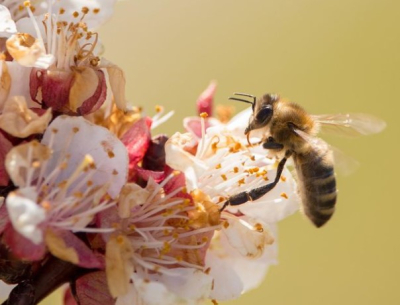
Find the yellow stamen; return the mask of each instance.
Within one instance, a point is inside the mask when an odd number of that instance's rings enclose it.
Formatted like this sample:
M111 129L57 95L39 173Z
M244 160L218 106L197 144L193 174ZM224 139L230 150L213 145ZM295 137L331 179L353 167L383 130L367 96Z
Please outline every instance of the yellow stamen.
M110 151L107 152L109 158L114 158L115 156L114 152L110 150Z
M124 239L123 236L119 235L119 237L118 235L116 239L119 244L123 244L124 243Z
M259 232L263 232L264 230L263 226L259 223L256 223L254 226L255 230Z
M49 211L51 209L51 205L49 201L43 201L42 203L41 201L41 206L47 211Z

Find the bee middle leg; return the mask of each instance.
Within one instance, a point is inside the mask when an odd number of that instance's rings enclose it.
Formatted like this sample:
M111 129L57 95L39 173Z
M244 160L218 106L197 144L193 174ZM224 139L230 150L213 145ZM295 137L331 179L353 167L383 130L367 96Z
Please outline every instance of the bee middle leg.
M279 162L277 169L277 173L274 181L273 182L257 188L253 189L249 191L245 191L232 196L225 202L220 210L221 212L229 205L235 206L236 205L240 205L245 203L249 201L253 201L259 199L274 188L279 181L284 168L285 163L292 153L291 151L287 151L284 158Z

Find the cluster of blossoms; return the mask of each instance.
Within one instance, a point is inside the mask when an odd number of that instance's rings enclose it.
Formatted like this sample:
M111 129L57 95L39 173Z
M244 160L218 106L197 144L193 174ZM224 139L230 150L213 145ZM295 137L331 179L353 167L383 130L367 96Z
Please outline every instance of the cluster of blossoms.
M247 144L244 134L244 127L251 114L249 109L230 119L228 111L220 111L219 118L213 117L212 104L215 88L214 82L201 94L197 102L199 116L186 118L183 123L187 133L176 133L170 137L151 134L151 130L169 118L171 113L164 115L161 106L154 117L143 115L139 109L128 107L125 97L125 78L122 70L101 56L102 48L94 29L111 15L115 0L92 1L72 0L24 1L0 0L0 271L0 279L6 283L17 285L11 293L7 304L35 304L62 284L69 283L65 290L65 304L195 304L203 300L223 301L236 298L259 284L270 265L276 262L275 223L298 210L295 183L286 169L278 186L265 196L253 202L221 211L222 204L231 196L272 181L276 172L276 160L267 157L267 151Z

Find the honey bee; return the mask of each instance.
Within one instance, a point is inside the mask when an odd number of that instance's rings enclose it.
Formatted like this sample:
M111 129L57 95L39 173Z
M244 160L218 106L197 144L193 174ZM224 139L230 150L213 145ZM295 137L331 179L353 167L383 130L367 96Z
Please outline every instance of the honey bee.
M278 95L266 94L257 100L255 96L243 93L234 93L234 95L252 98L252 101L232 96L230 99L252 104L253 112L245 132L249 143L250 133L254 130L262 131L263 137L259 143L278 157L281 156L277 169L276 177L273 182L251 190L239 193L228 198L221 210L229 205L233 206L256 200L263 196L275 187L279 181L286 162L291 156L297 176L298 191L302 204L302 209L304 213L317 228L323 226L333 215L337 198L337 193L333 154L332 150L328 144L316 136L322 126L328 126L357 135L365 135L377 133L383 130L386 125L383 121L370 115L362 114L310 115L298 104L283 100Z

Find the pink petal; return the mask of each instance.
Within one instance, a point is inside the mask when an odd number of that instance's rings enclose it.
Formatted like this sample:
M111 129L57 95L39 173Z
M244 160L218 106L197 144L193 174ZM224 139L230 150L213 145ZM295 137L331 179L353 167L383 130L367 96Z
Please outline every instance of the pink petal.
M68 104L69 98L69 93L74 79L74 75L72 72L58 71L59 70L54 71L41 69L33 68L30 75L30 93L32 100L40 104L44 103L47 107L51 107L55 111L60 111ZM41 92L41 99L37 100L40 95Z
M78 305L71 291L70 287L69 287L65 290L64 295L63 304L66 305Z
M5 168L5 158L8 152L11 150L12 146L11 142L4 136L2 132L0 132L0 186L4 186L8 185L9 179L9 177L7 172Z
M79 261L76 265L86 268L95 268L104 269L104 261L98 256L90 249L88 247L85 243L70 231L62 230L53 230L53 232L56 236L64 241L66 247L71 248L77 252Z
M15 232L14 228L10 225L6 227L4 232L3 237L4 242L8 245L13 253L20 258L26 260L34 261L42 259L46 253L46 248L44 243L42 243L37 245L33 243L28 239L23 236L16 231Z
M100 252L104 253L106 246L106 244L101 234L95 233L97 234L87 234L87 237L90 248L96 251L100 251ZM104 215L108 215L110 211L110 209L106 209L108 210L104 211ZM100 213L99 212L96 216L96 217L100 217ZM99 220L98 223L101 224L101 220ZM97 224L97 219L96 222Z
M46 113L46 109L39 108L33 107L34 108L29 108L29 109L38 115L41 116Z
M103 228L114 228L120 224L121 224L121 217L120 219L118 212L118 208L115 206L113 206L108 209L97 214L95 219L96 223L96 227ZM107 240L108 242L109 236L113 233L102 233L101 236L103 240L103 243L102 243L98 241L94 241L94 242L98 242L99 247L100 246L104 245L103 249L105 249L106 245ZM94 247L92 246L92 248L96 248Z
M142 179L145 181L147 181L151 178L153 178L156 183L159 183L164 180L166 176L164 171L157 171L147 170L142 168L138 166L136 166L134 171L135 173L135 177L137 177Z
M128 151L129 157L129 165L130 173L134 170L137 163L142 160L150 144L151 138L150 129L151 121L147 118L142 118L133 125L123 136L121 140L126 147Z
M179 188L185 189L186 185L186 181L184 173L180 172L180 173L176 175L168 181L164 187L164 190L166 194L168 194L174 191ZM186 198L188 199L192 202L193 200L191 196L187 193L183 191L179 191L174 197ZM167 166L166 171L166 176L167 176L174 171L174 170Z
M197 107L197 110L198 114L199 114L206 112L210 118L212 115L213 102L214 96L216 89L217 84L213 80L209 85L203 92L199 97L196 103Z
M9 219L6 205L4 203L0 208L0 234L4 231L6 227L9 222Z
M184 119L183 124L185 128L188 132L190 132L200 139L202 137L201 122L201 118L199 117L188 117ZM209 117L211 118L205 118L205 130L206 130L210 127L216 126L220 124L221 124L217 119Z
M77 280L75 285L76 295L79 301L78 301L80 305L94 305L103 304L110 305L115 304L115 299L113 299L108 289L106 275L104 271L98 271L87 274L81 277Z
M99 109L106 99L107 91L107 86L106 84L104 72L100 70L96 70L96 74L98 75L99 80L98 85L95 91L92 96L87 99L83 102L82 106L78 108L78 114L83 115L85 115L93 112Z

